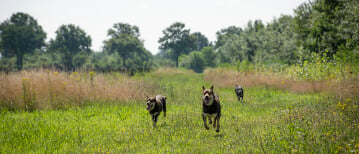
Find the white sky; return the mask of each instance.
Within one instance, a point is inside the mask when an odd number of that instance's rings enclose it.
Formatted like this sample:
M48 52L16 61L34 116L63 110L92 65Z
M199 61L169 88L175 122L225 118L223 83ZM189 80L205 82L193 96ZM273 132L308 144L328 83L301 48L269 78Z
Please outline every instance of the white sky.
M20 12L24 12L29 14L37 20L47 34L47 39L54 38L56 30L63 24L73 24L79 26L92 38L92 49L101 52L104 40L108 39L107 34L107 30L113 26L113 24L121 22L139 26L141 37L144 41L145 47L153 54L157 54L159 45L157 40L163 35L162 31L173 23L178 21L186 24L186 29L190 29L191 33L196 32L200 32L206 36L210 41L215 41L216 37L216 32L229 26L233 26L245 27L249 20L261 19L265 24L282 14L288 14L293 15L294 9L307 0L150 0L53 0L0 0L0 22L10 18L13 13Z

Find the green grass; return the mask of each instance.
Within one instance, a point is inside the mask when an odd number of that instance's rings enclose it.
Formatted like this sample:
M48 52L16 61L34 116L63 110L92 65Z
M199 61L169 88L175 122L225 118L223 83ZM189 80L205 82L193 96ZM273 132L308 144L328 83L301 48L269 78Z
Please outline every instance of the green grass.
M233 87L215 87L215 91L220 97L222 108L222 117L220 121L220 132L216 133L214 127L207 131L203 125L201 114L201 99L202 85L208 87L212 84L203 80L203 75L186 72L177 74L146 74L143 78L152 90L168 97L167 114L165 119L161 113L156 127L153 128L150 116L146 110L145 101L139 102L90 102L85 106L59 110L38 110L31 112L1 110L0 119L0 153L33 153L96 152L124 153L145 152L151 153L158 152L180 153L184 152L247 153L253 152L258 153L298 152L303 153L316 153L359 152L359 128L358 99L354 98L342 101L326 95L316 93L302 94L295 94L268 88L245 88L245 97L243 103L237 102Z

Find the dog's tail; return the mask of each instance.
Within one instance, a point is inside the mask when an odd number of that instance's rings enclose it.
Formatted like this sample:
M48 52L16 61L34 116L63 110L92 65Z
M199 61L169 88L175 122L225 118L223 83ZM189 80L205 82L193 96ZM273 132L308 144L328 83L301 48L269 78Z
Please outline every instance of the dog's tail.
M163 107L164 117L166 117L166 99L168 98L164 97L163 100Z

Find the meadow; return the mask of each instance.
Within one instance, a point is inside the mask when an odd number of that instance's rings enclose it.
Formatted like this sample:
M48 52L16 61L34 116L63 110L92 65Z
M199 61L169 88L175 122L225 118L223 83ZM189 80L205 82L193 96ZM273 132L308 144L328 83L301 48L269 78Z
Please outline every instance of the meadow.
M249 73L244 73L223 69L210 69L201 74L186 70L163 68L153 72L135 75L131 77L118 73L77 72L69 73L42 70L36 71L26 71L9 74L1 74L0 83L0 153L111 153L156 153L160 152L177 153L201 152L210 153L321 153L359 153L359 121L357 80L353 79L340 81L334 80L320 82L292 80L278 76ZM203 85L207 87L214 85L214 90L219 96L222 108L222 116L220 122L220 132L216 133L214 127L209 130L204 129L201 115L202 109L201 98ZM153 128L150 116L146 110L145 99L147 95L154 95L159 93L168 97L167 116L160 115L157 126ZM242 84L245 91L244 102L238 102L234 92L234 83Z

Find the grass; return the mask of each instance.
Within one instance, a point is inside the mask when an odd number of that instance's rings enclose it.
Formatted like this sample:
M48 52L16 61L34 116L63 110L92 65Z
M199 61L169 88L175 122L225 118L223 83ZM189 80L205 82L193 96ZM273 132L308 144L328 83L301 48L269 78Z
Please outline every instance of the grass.
M243 103L237 102L233 86L215 85L214 90L220 97L222 108L222 115L220 132L216 134L215 129L205 130L201 115L201 85L209 86L214 83L208 79L208 74L196 74L190 71L161 69L159 71L131 78L136 81L141 80L145 91L149 94L154 93L160 93L168 97L167 114L166 118L160 115L157 127L153 128L150 116L146 110L145 101L140 99L108 101L104 100L88 102L80 106L74 106L57 110L49 109L35 110L31 112L23 110L9 110L5 107L0 110L0 147L1 153L73 153L157 153L161 152L176 153L190 153L194 152L207 153L275 153L282 152L289 153L340 153L359 152L359 126L358 97L352 97L343 99L324 93L313 92L301 93L294 93L270 87L245 87L245 97Z
M104 74L105 73L85 72L75 72L69 73L53 71L39 70L32 71L15 72L8 74L0 73L0 106L5 107L11 110L25 109L29 111L40 109L62 109L71 107L84 105L88 102L118 101L125 102L145 99L144 95L146 87L141 79L130 78L127 76L116 72Z

